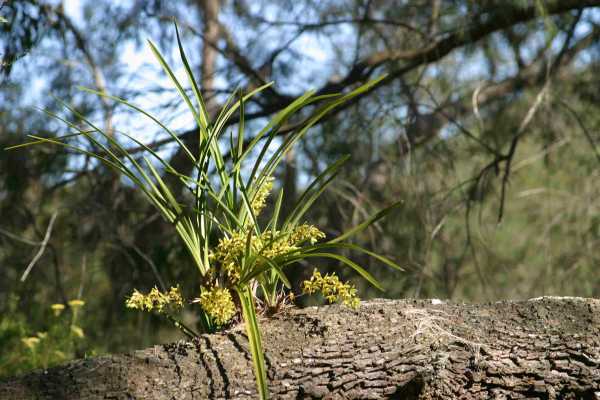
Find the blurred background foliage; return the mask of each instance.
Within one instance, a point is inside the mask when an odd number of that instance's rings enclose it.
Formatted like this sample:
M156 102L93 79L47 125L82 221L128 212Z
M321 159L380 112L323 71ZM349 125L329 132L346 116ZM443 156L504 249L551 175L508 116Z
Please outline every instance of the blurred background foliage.
M357 284L362 297L434 297L465 301L521 299L545 295L600 297L600 60L600 9L598 0L478 1L281 0L91 1L10 0L1 2L0 19L0 148L24 142L28 133L53 137L68 130L32 107L44 108L68 117L53 96L60 97L110 132L126 131L150 143L183 171L190 166L156 128L117 104L77 91L77 84L105 91L147 108L172 126L192 146L198 130L150 57L144 39L156 40L166 54L175 55L173 17L177 20L192 62L213 113L236 87L251 88L273 80L275 85L248 105L250 132L308 88L324 93L346 91L382 74L390 75L372 91L330 115L289 154L275 181L290 201L307 181L343 153L353 156L335 186L315 207L309 219L330 235L343 231L377 209L402 199L401 208L356 240L394 259L407 270L398 273L368 259L360 260L386 286L386 293L375 292L344 268L338 273ZM93 354L122 351L180 338L176 330L150 315L126 311L123 303L133 288L148 290L162 280L169 286L179 283L190 299L198 294L198 275L170 228L127 182L88 159L51 147L35 147L20 151L0 151L0 375L9 375ZM311 266L299 265L288 272L297 284L312 272ZM86 300L74 331L75 310L67 304L72 299ZM44 250L24 282L20 279L41 246ZM57 318L50 307L58 302L67 306ZM334 270L337 265L322 263L323 269ZM183 318L194 323L192 309Z

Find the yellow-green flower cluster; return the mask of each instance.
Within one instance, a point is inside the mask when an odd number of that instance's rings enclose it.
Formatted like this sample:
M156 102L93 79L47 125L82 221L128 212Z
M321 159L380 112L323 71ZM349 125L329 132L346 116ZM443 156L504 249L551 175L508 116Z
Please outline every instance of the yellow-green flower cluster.
M308 241L312 244L316 243L319 240L325 238L325 234L316 227L312 225L308 224L303 224L296 227L290 236L289 242L295 245Z
M239 269L237 265L245 253L247 238L247 234L240 232L236 232L227 238L222 238L211 255L211 260L216 261L227 274L230 281L234 283L240 278ZM256 244L256 237L251 237L251 246L253 251L257 251Z
M322 275L319 271L315 269L310 279L303 282L302 289L304 293L313 294L320 291L322 294L329 303L340 302L349 307L356 308L360 305L360 300L356 294L356 288L351 284L341 282L335 273Z
M208 289L202 288L202 292L198 301L203 309L213 320L216 324L221 326L224 325L234 317L236 313L236 308L229 290L225 288L215 287Z
M166 311L169 306L172 309L179 309L183 307L183 299L178 287L171 287L168 293L163 293L155 287L147 294L144 294L135 289L132 295L126 301L127 308L137 309L147 311L155 311L159 313L162 313Z
M316 227L308 224L303 224L294 228L291 232L287 234L276 231L268 230L259 235L252 235L250 238L250 250L252 254L258 254L266 258L271 259L299 249L299 245L305 242L309 242L313 244L326 235ZM219 264L226 273L231 283L235 283L239 278L239 266L247 248L248 234L243 232L236 232L229 237L221 239L211 255L211 260Z
M267 177L254 196L251 202L251 207L253 212L255 216L258 216L262 211L266 205L266 200L270 193L273 187L273 183L274 179L271 177Z

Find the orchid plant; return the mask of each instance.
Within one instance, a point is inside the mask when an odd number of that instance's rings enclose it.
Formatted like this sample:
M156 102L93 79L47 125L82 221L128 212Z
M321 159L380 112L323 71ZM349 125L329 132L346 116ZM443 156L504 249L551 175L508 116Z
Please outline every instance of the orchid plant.
M334 238L327 238L322 231L304 220L306 213L331 183L349 157L343 157L326 168L307 186L284 219L280 213L284 199L282 188L275 192L269 218L264 218L268 196L273 192L274 174L284 157L325 115L336 107L371 89L379 80L372 81L348 93L319 95L310 91L296 99L276 114L257 132L248 139L245 121L245 103L271 85L261 86L245 94L238 90L230 96L213 120L208 112L199 86L185 54L176 26L179 53L192 95L191 97L155 45L149 41L150 49L188 108L198 127L199 148L191 148L172 130L150 113L124 99L87 88L81 89L130 108L153 122L182 149L194 168L188 175L177 170L154 150L133 136L122 132L105 132L70 105L64 104L74 117L74 122L47 111L48 115L64 122L72 131L65 136L49 137L30 135L33 141L15 147L43 144L57 145L94 158L128 178L173 227L199 272L198 297L190 302L199 305L203 332L209 332L226 326L237 315L241 315L246 327L259 395L263 400L268 397L266 369L257 313L257 301L268 307L275 307L291 284L286 275L286 267L306 259L321 258L332 259L351 268L375 287L383 289L370 273L337 250L353 251L367 255L395 269L402 269L391 260L347 241L352 236L364 230L390 212L398 203L378 212L348 231ZM164 293L155 288L146 295L136 290L126 301L127 307L158 313L165 316L191 338L199 334L176 318L177 313L186 303L177 286ZM340 281L335 274L323 275L317 269L301 288L308 294L321 292L329 302L339 301L351 307L357 307L359 303L354 286ZM275 139L284 125L301 110L309 106L312 112L278 143ZM174 175L191 196L192 202L186 205L174 190L165 183L164 174ZM135 158L114 135L118 134L146 150L143 159ZM71 143L74 137L85 137L95 152ZM233 117L237 117L235 133L226 134L226 128L233 126Z

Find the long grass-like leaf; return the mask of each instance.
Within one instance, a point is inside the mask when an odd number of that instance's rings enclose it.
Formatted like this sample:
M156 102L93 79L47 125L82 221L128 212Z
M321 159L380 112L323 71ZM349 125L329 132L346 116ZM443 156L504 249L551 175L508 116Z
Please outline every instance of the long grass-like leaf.
M371 251L361 246L355 244L349 243L341 243L338 242L334 243L328 243L316 244L308 246L303 247L301 251L311 251L327 249L345 249L365 254L397 270L404 271L404 269L396 263L388 258Z
M228 99L226 103L214 124L212 129L217 133L210 144L213 157L217 171L218 172L223 186L225 186L229 183L227 175L225 171L225 164L220 150L218 146L218 139L226 124L239 107L241 102L232 102L236 94L234 92ZM261 91L273 84L269 83L257 88L242 97L242 102L246 101ZM232 201L230 204L233 207Z
M348 238L359 233L364 230L377 221L381 219L390 213L394 209L403 203L403 201L399 201L395 203L381 210L380 210L358 225L357 225L334 239L328 241L327 243L337 243L343 241Z
M126 106L140 113L148 118L158 125L162 129L182 148L190 160L195 162L196 160L192 153L182 140L180 139L178 135L165 125L159 120L151 114L143 109L131 103L124 99L99 91L90 88L79 86L79 89L93 94L113 100ZM145 150L148 150L148 146L143 146Z
M309 104L314 91L308 91L277 114L251 141L240 158L240 162L248 155L257 144L259 140L263 138L265 134L269 133L268 139L263 145L258 157L254 164L254 166L249 178L249 182L253 181L272 140L275 138L279 128L283 124L298 110L308 104Z
M369 90L385 77L385 75L381 77L369 82L347 94L341 96L336 99L331 101L320 107L312 114L299 130L289 135L289 136L276 151L262 170L258 179L260 180L264 177L272 175L274 170L279 164L286 153L291 149L293 145L305 135L311 127L318 123L329 112L343 103Z
M312 205L320 196L340 171L340 169L349 158L349 156L347 155L333 163L314 179L298 199L293 209L286 219L283 225L284 229L290 223L293 227L310 208Z
M237 218L242 222L242 226L240 228L244 227L246 219L246 215L250 216L252 227L259 235L260 232L256 217L252 208L252 204L250 200L246 189L242 183L239 188L242 198L242 203L243 207L241 207L240 212Z
M45 143L45 141L41 140L35 140L37 141L33 141L19 144L11 146L5 147L4 150L13 150L17 149ZM56 136L52 138L58 141L75 137L83 135L82 131L77 133L74 133L60 136ZM84 131L89 134L94 132L94 130L89 130L91 131Z
M164 59L162 55L158 49L151 40L147 40L148 43L153 54L167 75L175 86L180 96L184 101L187 105L191 112L195 120L199 126L202 126L202 120L196 109L192 103L191 100L175 75L168 64Z
M252 357L255 376L260 399L264 400L268 399L268 389L266 371L266 366L262 344L261 334L256 315L256 311L251 290L247 284L242 287L237 289L238 296L239 296L248 337L250 350Z
M276 275L287 288L289 289L293 288L291 283L279 265L268 258L260 255L259 254L258 259L266 263L271 267L271 271L275 273Z
M338 254L327 252L300 252L297 256L288 258L286 264L297 261L307 258L328 258L337 260L355 270L360 275L375 287L382 291L384 290L380 283L368 272L363 268L351 260L344 256Z
M267 226L267 229L271 229L274 233L277 230L278 222L283 200L284 188L283 190L283 186L279 191L277 197L274 207L273 206L272 216Z
M175 23L176 36L181 59L184 65L188 79L190 82L193 91L195 95L200 109L199 115L200 129L201 133L206 133L209 123L209 115L201 93L197 84L195 78L184 51L180 37L178 27Z

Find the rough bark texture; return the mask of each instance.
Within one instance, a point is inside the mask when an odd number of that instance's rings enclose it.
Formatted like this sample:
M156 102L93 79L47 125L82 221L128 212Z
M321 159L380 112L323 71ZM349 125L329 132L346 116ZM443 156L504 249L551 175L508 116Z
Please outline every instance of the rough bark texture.
M502 302L476 305L422 301L392 301L378 300L364 303L355 311L336 306L293 310L262 323L272 397L278 399L308 399L317 398L340 399L439 399L452 398L475 399L503 398L572 399L600 399L600 300L593 299L545 297L521 302ZM67 365L10 379L0 383L0 399L238 399L257 398L250 357L242 326L222 334L206 335L196 342L162 345L130 354L109 356L76 361Z

